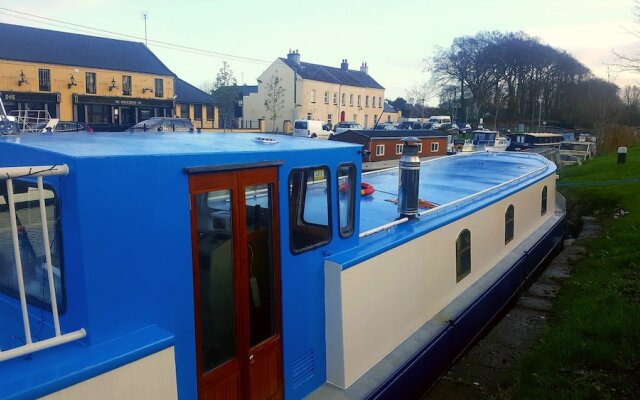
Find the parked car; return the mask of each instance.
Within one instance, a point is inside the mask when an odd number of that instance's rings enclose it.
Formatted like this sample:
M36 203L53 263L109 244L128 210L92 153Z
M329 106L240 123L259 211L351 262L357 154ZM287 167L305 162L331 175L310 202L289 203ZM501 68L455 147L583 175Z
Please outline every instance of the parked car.
M422 129L422 125L420 122L414 121L402 121L399 127L401 129Z
M293 130L293 136L302 137L327 139L335 133L325 124L321 121L315 120L295 120Z
M53 132L94 132L94 129L92 127L85 123L73 121L56 121L52 119L48 124L44 122L37 124L35 128L36 130L44 133L49 131L49 128Z
M397 130L393 123L388 122L386 123L381 123L376 126L375 127L376 130Z
M189 119L183 118L159 117L152 117L152 118L142 121L132 127L127 131L132 132L193 132L195 128L193 124Z
M339 122L335 127L335 134L339 134L348 130L361 130L365 129L359 124L354 122L348 122L342 121L344 122Z

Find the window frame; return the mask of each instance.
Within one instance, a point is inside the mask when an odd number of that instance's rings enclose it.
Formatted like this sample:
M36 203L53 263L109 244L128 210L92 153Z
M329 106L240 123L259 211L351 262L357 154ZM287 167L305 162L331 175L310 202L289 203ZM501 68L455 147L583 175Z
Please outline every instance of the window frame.
M438 152L439 150L439 142L431 142L431 152Z
M422 143L421 141L419 144L418 142L418 153L422 153L423 148Z
M131 96L132 94L132 76L130 75L122 75L122 95L125 96Z
M354 103L353 104L354 96L355 95L351 94L349 96L349 106L352 107L353 107Z
M202 115L202 105L198 104L194 104L194 120L197 121L202 121L203 116Z
M206 116L206 120L209 121L214 121L215 107L212 105L207 105L205 106Z
M505 245L512 241L514 237L515 231L515 212L513 204L510 204L505 211Z
M342 106L346 106L346 93L342 93L341 96L341 104Z
M358 95L357 100L357 106L360 107L361 107L362 101L362 95Z
M333 92L333 105L337 105L338 103L338 94L337 92Z
M164 87L163 82L165 81L161 78L155 78L154 81L154 93L155 97L164 97Z
M378 108L383 108L382 96L379 96L378 99L379 99L379 103Z
M338 200L338 205L337 209L338 217L338 230L340 238L345 239L351 237L355 232L355 210L356 192L357 170L355 164L351 163L340 163L337 168ZM347 213L347 224L343 232L342 219L341 221L342 216L339 203L341 194L340 189L340 170L343 168L347 168L351 169L348 181L352 183L351 186L347 184L346 188L349 192L348 196Z
M396 144L395 147L396 155L401 155L403 150L403 144Z
M376 96L372 96L372 108L376 108Z
M310 103L315 104L316 102L316 89L311 89L310 96Z
M44 68L39 68L38 71L39 91L43 91L50 92L51 90L51 76L50 69Z
M332 217L331 170L328 165L318 165L290 169L287 182L288 186L289 216L289 248L292 255L298 255L321 247L331 242L333 236ZM324 169L326 184L327 225L321 225L304 221L304 217L306 198L306 193L309 182L307 174L320 169ZM321 241L305 246L298 248L294 245L292 233L300 226L309 227L326 231L327 236ZM302 191L298 197L293 202L292 195L293 188L292 179L294 174L303 171L303 177L307 179L302 187Z
M97 77L95 72L85 72L85 90L87 94L96 94L96 81Z
M459 234L456 240L456 283L460 282L463 279L471 273L471 246L471 234L469 229L463 229ZM468 246L463 247L462 239L465 237L462 235L468 236Z
M377 144L376 147L376 156L384 156L385 154L385 145L383 144ZM382 149L381 150L381 151L378 150Z
M541 197L541 216L543 216L546 214L548 207L548 190L546 185L545 185L542 190Z
M62 223L61 210L61 203L59 193L53 185L43 179L43 189L48 190L53 193L53 204L54 214L53 219L55 223L53 230L53 238L50 237L50 243L55 243L58 245L57 250L59 265L55 266L60 270L60 297L57 303L59 316L65 314L67 306L66 296L64 247ZM28 304L39 308L47 312L51 312L51 302L47 303L33 296L27 292L26 299ZM37 191L38 188L36 180L28 179L14 179L13 183L15 194L17 186L24 185ZM20 294L16 287L15 291L5 285L0 285L0 293L13 298L20 299ZM37 204L34 208L38 208L38 221L40 221L39 215L39 204L37 199L29 201ZM49 293L48 286L47 284L45 291L48 296ZM8 204L5 206L8 219ZM25 267L23 259L23 277ZM40 233L42 226L40 222L39 223ZM48 199L45 199L45 207L47 204ZM56 253L52 253L52 260ZM56 289L56 295L58 295L57 288Z
M329 91L326 91L325 89L324 94L324 104L329 104Z
M369 107L369 95L366 95L365 98L365 107Z

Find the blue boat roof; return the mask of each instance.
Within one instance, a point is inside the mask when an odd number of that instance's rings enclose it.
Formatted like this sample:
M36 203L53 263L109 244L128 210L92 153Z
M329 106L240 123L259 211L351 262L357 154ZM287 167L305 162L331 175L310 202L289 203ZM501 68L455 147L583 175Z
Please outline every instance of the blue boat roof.
M181 156L195 154L264 153L269 154L270 158L277 159L278 153L306 150L319 151L350 147L362 147L358 145L322 140L314 140L283 135L265 133L205 133L201 134L179 133L101 133L23 134L19 136L10 136L0 137L0 141L6 142L76 158L135 156ZM277 141L275 144L257 140L261 138Z

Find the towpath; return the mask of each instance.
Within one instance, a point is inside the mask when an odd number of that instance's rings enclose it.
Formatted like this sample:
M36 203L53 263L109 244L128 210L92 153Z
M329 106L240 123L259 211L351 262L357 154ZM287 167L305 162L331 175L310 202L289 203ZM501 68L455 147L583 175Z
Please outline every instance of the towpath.
M584 256L586 250L582 244L583 239L597 237L601 230L593 217L583 217L583 229L575 242L567 241L564 250L555 257L539 277L523 295L515 306L494 326L492 330L458 361L436 384L431 391L423 396L422 400L446 400L506 399L510 398L511 385L516 376L515 368L520 358L538 339L546 322L550 315L554 299L559 291L563 280L569 277L573 266Z

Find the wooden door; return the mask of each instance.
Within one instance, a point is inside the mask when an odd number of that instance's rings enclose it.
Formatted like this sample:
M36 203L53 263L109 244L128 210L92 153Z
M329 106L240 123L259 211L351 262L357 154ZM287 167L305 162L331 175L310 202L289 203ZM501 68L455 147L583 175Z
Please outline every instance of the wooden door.
M199 399L238 399L247 400L278 399L283 397L280 295L280 279L277 172L277 168L261 168L190 176L191 209L198 388Z

